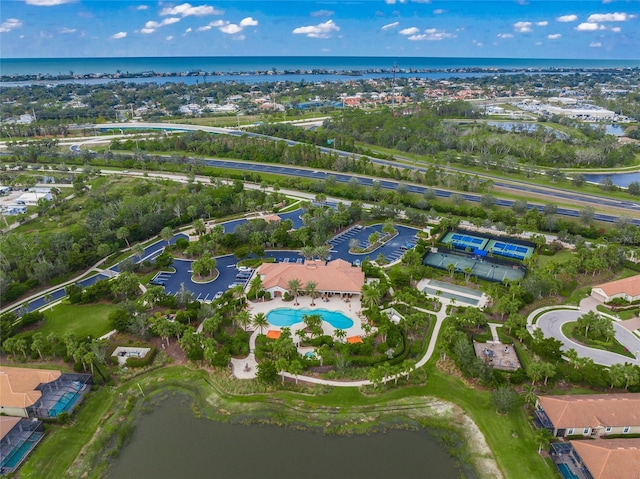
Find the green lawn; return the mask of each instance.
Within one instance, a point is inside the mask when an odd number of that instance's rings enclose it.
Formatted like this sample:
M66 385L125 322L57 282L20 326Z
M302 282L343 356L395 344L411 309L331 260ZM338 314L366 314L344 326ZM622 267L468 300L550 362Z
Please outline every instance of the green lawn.
M428 373L429 378L426 389L428 393L459 405L465 410L478 426L482 432L506 478L513 479L521 478L526 479L533 478L540 479L557 477L555 469L551 464L538 455L533 433L522 406L522 400L516 409L507 415L497 415L492 404L490 392L471 389L466 387L456 378L439 371L434 367L430 367Z
M635 358L635 356L630 352L620 343L614 338L611 342L597 341L592 340L586 337L577 331L577 322L569 322L562 325L562 332L568 337L579 343L592 348L603 350L619 354L631 358Z
M85 399L71 425L64 427L47 427L47 437L35 450L19 471L19 477L24 478L43 478L47 477L56 478L64 477L67 470L79 453L82 448L91 438L111 407L116 396L115 392L110 388L103 387L98 392L89 394Z
M44 333L45 336L51 332L61 335L68 331L73 331L79 337L87 336L100 337L111 330L108 320L108 315L118 307L112 304L107 304L100 303L96 304L82 305L60 304L44 312L46 318L43 324L37 331Z

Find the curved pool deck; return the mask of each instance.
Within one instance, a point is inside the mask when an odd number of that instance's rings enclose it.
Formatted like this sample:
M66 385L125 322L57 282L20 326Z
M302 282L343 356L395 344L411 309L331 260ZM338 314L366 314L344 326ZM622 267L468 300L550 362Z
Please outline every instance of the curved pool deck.
M357 335L364 336L365 334L362 328L362 320L358 314L361 310L361 304L359 299L352 300L348 303L337 297L330 299L328 303L318 299L315 300L315 306L311 306L311 298L304 296L298 298L299 306L294 306L292 301L286 302L279 298L268 301L249 302L250 308L250 313L254 315L261 312L268 316L273 311L281 309L294 310L298 311L302 314L309 314L320 313L324 311L341 313L354 323L349 327L341 328L337 328L328 322L323 320L322 325L323 333L329 335L334 335L336 329L344 329L349 337ZM291 330L293 339L297 339L295 333L298 329L304 329L305 325L301 320L290 325L284 325L280 326L270 323L268 328L278 330L288 326ZM362 319L367 320L363 315Z

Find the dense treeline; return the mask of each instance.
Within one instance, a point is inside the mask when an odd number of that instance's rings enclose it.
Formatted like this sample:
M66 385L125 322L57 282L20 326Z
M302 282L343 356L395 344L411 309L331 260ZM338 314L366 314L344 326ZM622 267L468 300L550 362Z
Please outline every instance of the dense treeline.
M102 177L93 183L91 190L76 200L59 203L57 207L46 212L42 218L58 222L59 227L40 232L11 233L5 236L0 244L0 254L2 258L0 273L0 285L2 303L14 300L28 289L47 282L53 278L84 269L120 248L156 235L165 227L173 227L201 217L214 218L242 212L263 206L266 196L264 192L255 190L244 190L241 183L230 185L219 184L215 187L206 187L196 182L185 186L165 181L161 183L140 179L132 183L119 183Z
M636 149L631 145L622 146L617 144L615 138L599 129L562 117L552 117L549 124L556 123L576 129L575 134L570 136L549 126L526 123L514 123L508 131L488 123L475 121L482 117L480 110L465 102L459 102L427 104L410 107L395 115L388 108L373 112L356 109L350 109L334 114L332 120L326 122L323 129L304 129L287 124L266 124L256 127L254 131L264 134L322 146L333 146L341 150L365 154L369 151L355 145L356 141L415 154L437 156L450 163L482 165L488 169L504 170L511 172L531 170L534 165L563 168L572 167L612 167L633 164ZM461 118L471 120L463 122L449 120Z

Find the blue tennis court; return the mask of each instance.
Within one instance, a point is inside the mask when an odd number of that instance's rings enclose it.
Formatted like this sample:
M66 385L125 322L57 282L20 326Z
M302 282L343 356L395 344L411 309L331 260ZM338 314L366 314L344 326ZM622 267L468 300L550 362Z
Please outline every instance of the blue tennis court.
M464 234L457 232L449 232L441 239L441 243L450 244L457 249L465 250L468 248L472 250L478 249L480 250L485 247L489 240L485 238L473 236L473 235Z
M516 259L521 261L533 255L534 247L510 243L504 241L490 240L486 247L486 251L493 254L509 258Z

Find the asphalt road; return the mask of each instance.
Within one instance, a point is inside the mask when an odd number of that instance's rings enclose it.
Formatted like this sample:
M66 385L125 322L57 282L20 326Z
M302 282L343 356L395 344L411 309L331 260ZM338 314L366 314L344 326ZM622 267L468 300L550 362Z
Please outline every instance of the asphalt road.
M516 193L530 193L549 197L549 203L557 199L567 202L581 202L603 207L614 207L628 210L629 217L640 214L640 203L628 200L618 200L596 195L568 192L558 188L540 188L524 182L505 182L492 175L481 175L493 180L495 185L505 189L512 190ZM283 141L290 146L300 144L299 142L250 132L222 128L193 125L154 123L108 123L91 126L102 130L117 129L153 129L173 131L205 131L210 133L237 136L247 135L251 137L267 139L274 141ZM372 163L422 171L426 171L425 168L392 161L367 157ZM278 169L270 171L274 173L313 178L306 173L308 170L297 168ZM322 152L337 154L344 157L357 157L366 156L325 147L318 147ZM579 210L559 208L557 214L576 217L580 215ZM612 222L618 218L612 215L596 214L595 219L601 221ZM356 176L362 184L369 186L372 180L356 175L340 174L349 178ZM398 182L382 180L383 188L396 189ZM480 196L476 195L462 194L469 201L480 201ZM500 206L510 206L514 201L506 200L497 200L496 204ZM437 190L437 196L449 197L453 193L445 190ZM248 163L242 163L242 167L227 166L236 169L251 169L246 167ZM543 209L543 205L530 205L529 208ZM632 219L633 224L640 225L640 219ZM252 169L254 171L270 172L268 170ZM414 186L422 191L427 188ZM464 170L458 169L456 171L464 172ZM325 177L330 173L323 173Z
M568 322L577 321L578 318L584 314L584 311L574 310L552 310L541 315L538 319L536 324L542 331L545 337L552 337L563 342L562 350L565 351L572 348L576 350L581 357L589 357L596 363L601 365L608 366L619 363L624 363L628 362L640 366L640 359L634 359L607 351L592 348L579 344L565 336L562 331L562 325ZM633 354L640 352L640 339L615 321L613 322L617 340Z

